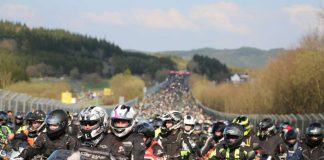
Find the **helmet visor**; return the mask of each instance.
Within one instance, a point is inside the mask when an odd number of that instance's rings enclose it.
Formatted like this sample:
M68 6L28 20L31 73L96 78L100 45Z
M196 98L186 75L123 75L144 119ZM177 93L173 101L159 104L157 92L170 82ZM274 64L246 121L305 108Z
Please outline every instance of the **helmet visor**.
M125 119L117 119L113 118L111 119L112 121L112 126L116 128L126 128L130 126L131 126L131 120Z
M96 120L87 120L85 121L80 121L80 125L83 130L90 130L88 131L96 129L100 126L100 121Z
M57 116L53 116L49 115L46 120L46 124L54 125L58 125L61 121Z

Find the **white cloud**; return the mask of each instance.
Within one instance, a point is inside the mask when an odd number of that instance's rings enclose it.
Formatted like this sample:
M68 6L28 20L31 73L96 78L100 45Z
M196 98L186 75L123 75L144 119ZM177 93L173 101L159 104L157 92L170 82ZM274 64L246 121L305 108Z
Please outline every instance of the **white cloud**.
M0 5L0 17L8 19L20 20L21 19L30 19L35 18L35 14L34 11L27 6L19 4L3 4L5 5Z
M87 22L107 24L112 24L119 25L124 24L123 15L122 13L118 12L107 12L97 13L87 12L82 14L81 13L81 17Z
M310 5L302 4L297 4L295 5L294 5L283 8L283 11L288 14L289 17L292 22L303 28L307 28L311 25L312 25L316 24L317 16L319 9L314 7Z
M180 12L175 9L171 9L164 11L159 9L151 10L147 10L141 9L143 10L138 10L134 13L133 17L137 24L155 28L173 28L192 29L196 27L190 20L183 16Z
M249 27L244 24L237 24L236 20L243 18L243 14L240 10L239 6L237 4L229 2L222 2L213 4L205 5L204 5L196 7L192 10L192 18L197 21L200 21L206 24L206 25L210 25L214 27L219 30L223 30L231 32L246 33L250 31Z
M184 29L189 29L193 30L198 29L203 29L210 28L214 30L221 31L239 33L246 33L250 32L250 28L242 22L248 17L247 14L243 13L238 5L234 3L226 2L198 6L190 9L189 14L185 14L185 13L173 8L163 10L158 8L154 9L149 9L141 8L137 9L129 10L125 12L119 11L109 11L98 13L100 12L87 12L81 14L82 20L80 21L105 24L124 25L133 25L142 26L150 28L161 28Z

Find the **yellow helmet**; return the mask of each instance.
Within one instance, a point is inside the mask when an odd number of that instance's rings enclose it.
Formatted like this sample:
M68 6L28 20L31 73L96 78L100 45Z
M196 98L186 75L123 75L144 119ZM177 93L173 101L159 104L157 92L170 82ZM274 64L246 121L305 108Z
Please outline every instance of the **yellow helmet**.
M244 128L244 136L246 136L250 133L251 129L251 127L248 117L244 115L241 115L239 116L232 121L232 123L236 123L240 125Z

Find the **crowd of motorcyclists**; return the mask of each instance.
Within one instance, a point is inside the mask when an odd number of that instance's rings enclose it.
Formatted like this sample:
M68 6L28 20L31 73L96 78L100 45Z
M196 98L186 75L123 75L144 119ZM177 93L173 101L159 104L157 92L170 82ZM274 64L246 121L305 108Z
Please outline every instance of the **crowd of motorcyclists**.
M279 160L283 159L292 160L315 160L324 159L323 128L321 123L315 122L308 125L305 134L301 135L299 129L285 121L277 125L271 118L265 117L256 126L252 126L248 116L241 115L230 121L218 119L213 119L203 113L190 97L189 89L186 84L186 75L171 75L167 84L160 92L145 98L140 107L134 107L123 104L115 106L109 114L105 109L98 106L91 106L84 108L78 113L68 113L63 110L57 109L47 113L41 110L36 110L25 114L18 112L14 114L2 111L0 113L0 146L3 152L9 153L14 151L18 153L10 159L78 159L90 160L92 159L125 160L219 160L250 160L254 159L258 160L269 159ZM1 152L2 159L10 158Z

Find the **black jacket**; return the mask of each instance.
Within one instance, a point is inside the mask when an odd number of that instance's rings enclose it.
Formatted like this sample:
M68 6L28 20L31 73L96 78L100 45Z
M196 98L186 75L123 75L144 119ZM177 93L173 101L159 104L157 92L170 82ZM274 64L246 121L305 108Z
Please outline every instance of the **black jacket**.
M305 160L324 160L324 143L321 143L319 146L312 148L305 144L302 144L302 158L300 159Z
M143 138L143 136L137 133L133 132L125 136L120 138L121 137L116 137L119 142L122 142L125 152L127 159L132 160L144 160L144 156L146 148L145 145Z
M79 140L79 149L82 160L112 160L116 159L120 160L124 160L126 159L125 154L125 150L121 142L119 142L116 138L116 137L111 134L106 134L108 135L101 135L103 136L95 146L91 145L91 143L89 143L84 139L81 137Z
M36 140L34 145L25 149L21 155L24 159L30 159L37 155L42 155L45 157L49 157L53 151L60 149L69 150L77 150L78 144L77 145L77 140L66 133L59 137L55 139L50 139L46 133L47 132L44 132L40 134Z

